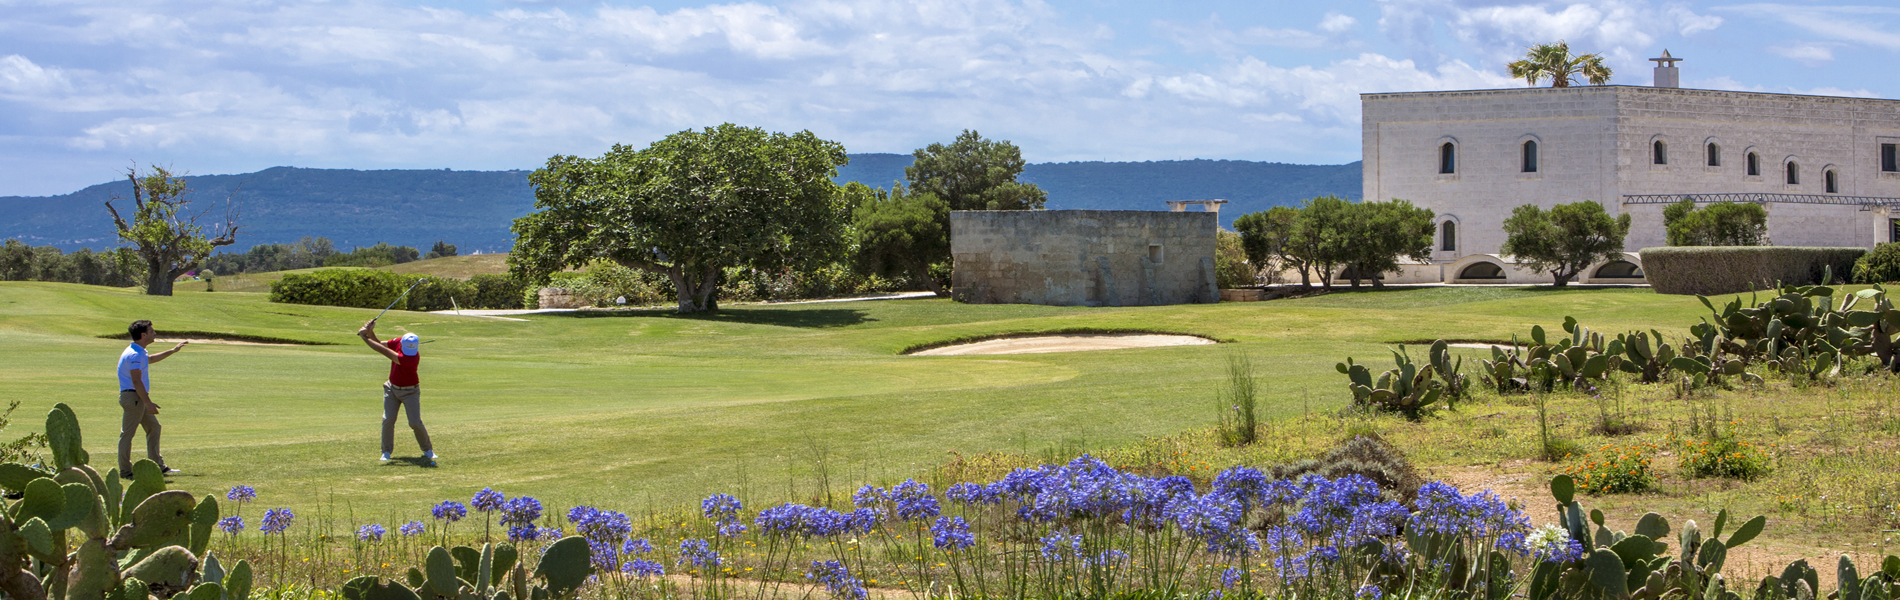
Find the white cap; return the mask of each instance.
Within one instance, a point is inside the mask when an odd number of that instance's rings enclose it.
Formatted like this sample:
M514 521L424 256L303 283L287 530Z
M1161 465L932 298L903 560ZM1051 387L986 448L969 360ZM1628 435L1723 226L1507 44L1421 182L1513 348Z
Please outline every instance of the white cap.
M414 356L418 355L419 347L419 337L414 333L405 333L400 339L400 343L402 354L406 356Z

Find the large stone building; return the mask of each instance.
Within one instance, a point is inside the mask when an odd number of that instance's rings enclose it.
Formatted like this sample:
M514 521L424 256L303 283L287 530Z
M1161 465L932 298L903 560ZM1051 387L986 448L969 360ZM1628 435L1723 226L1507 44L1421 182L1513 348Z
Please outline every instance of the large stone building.
M974 303L1022 303L1067 306L1131 306L1218 302L1214 257L1218 212L1111 211L1089 210L1018 211L953 211L950 216L953 262L952 294L957 300Z
M1613 214L1632 214L1627 259L1594 266L1580 278L1585 282L1640 281L1639 249L1665 245L1662 207L1677 200L1758 202L1767 208L1770 241L1783 246L1868 246L1897 239L1894 209L1900 202L1900 100L1686 89L1677 88L1676 60L1666 54L1658 62L1655 87L1609 86L1363 94L1364 198L1403 198L1439 213L1432 267L1407 269L1404 279L1463 282L1548 281L1548 275L1524 272L1498 253L1505 237L1501 224L1516 205L1596 201Z

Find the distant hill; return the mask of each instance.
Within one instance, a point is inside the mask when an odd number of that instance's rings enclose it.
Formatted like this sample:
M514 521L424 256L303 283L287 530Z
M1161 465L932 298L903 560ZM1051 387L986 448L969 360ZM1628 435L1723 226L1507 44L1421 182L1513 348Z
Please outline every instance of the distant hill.
M457 245L462 253L506 251L513 244L509 225L532 209L533 196L524 171L378 170L370 171L276 167L249 174L188 177L195 209L208 212L203 221L217 220L231 199L239 215L240 236L230 251L243 251L256 244L292 242L303 236L327 236L342 250L383 242L425 248L438 239ZM1048 191L1050 209L1165 210L1165 200L1229 199L1222 212L1224 226L1242 214L1329 193L1356 200L1360 197L1360 164L1309 165L1219 160L1042 163L1028 165L1022 178ZM130 199L130 183L121 181L91 186L70 194L47 197L0 197L0 239L17 238L31 245L54 245L69 251L82 247L105 249L118 244L104 202L115 196ZM913 160L905 154L854 154L836 178L887 189Z

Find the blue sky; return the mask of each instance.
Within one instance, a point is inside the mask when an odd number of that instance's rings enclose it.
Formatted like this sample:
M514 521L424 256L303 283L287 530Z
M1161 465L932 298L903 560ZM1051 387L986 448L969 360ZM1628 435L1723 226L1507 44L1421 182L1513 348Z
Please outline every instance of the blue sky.
M537 167L553 154L598 155L616 142L642 146L672 131L730 122L786 131L808 129L855 152L905 152L969 128L1019 144L1030 161L1218 158L1339 164L1359 157L1358 93L1514 86L1501 67L1531 44L1564 39L1579 51L1605 54L1622 84L1649 85L1650 63L1665 47L1682 59L1684 87L1900 98L1900 7L1891 4L1675 2L1632 0L1512 3L1475 0L1353 0L1329 2L1193 2L1166 0L792 0L780 2L475 2L0 1L0 195L52 195L112 179L135 161L201 174L246 172L268 167L505 169Z

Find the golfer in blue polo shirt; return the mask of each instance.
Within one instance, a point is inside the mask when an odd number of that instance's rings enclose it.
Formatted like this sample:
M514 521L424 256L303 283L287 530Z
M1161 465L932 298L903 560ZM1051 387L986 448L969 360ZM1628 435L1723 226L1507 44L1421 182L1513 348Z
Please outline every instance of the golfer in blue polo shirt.
M146 435L148 457L160 466L163 472L172 473L177 471L167 466L160 453L160 438L161 426L157 418L159 406L150 400L150 365L160 361L179 351L190 342L184 340L171 349L154 354L148 354L146 347L156 341L156 333L150 320L137 320L127 328L133 343L121 354L118 366L118 375L121 389L119 401L123 411L121 431L118 446L119 469L123 478L132 478L132 465L130 457L132 440L138 428L143 427Z

